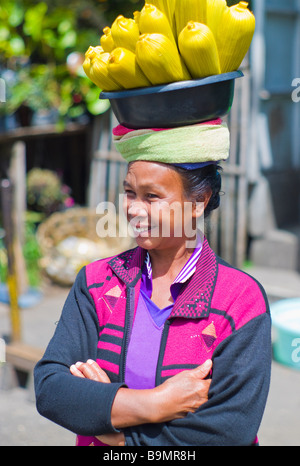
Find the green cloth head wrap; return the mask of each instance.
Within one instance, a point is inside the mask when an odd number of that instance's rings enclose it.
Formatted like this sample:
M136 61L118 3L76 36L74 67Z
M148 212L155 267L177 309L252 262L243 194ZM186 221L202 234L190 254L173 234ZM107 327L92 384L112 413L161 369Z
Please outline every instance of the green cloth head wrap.
M130 130L120 125L113 130L113 139L116 149L128 163L139 160L166 163L171 164L213 162L225 161L229 156L230 140L230 136L228 128L226 124L220 120L216 120L211 122L165 130L153 129Z

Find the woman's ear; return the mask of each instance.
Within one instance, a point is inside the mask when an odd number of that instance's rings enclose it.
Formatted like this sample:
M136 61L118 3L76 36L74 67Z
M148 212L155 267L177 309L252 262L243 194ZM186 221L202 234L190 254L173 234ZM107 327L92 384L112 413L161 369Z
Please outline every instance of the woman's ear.
M204 215L204 212L210 200L212 193L211 189L208 193L206 193L202 202L195 202L193 206L193 217L197 219Z

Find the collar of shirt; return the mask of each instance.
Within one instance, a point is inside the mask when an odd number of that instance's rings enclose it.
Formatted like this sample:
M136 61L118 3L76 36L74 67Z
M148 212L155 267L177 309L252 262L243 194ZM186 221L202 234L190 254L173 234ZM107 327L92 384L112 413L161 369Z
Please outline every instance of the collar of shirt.
M196 269L196 265L201 253L202 249L202 240L199 234L197 237L197 243L192 255L181 270L177 276L172 284L170 289L173 300L175 301L180 291L181 287L194 273ZM152 295L152 268L150 256L148 252L147 253L144 265L142 269L142 276L141 289L150 299Z

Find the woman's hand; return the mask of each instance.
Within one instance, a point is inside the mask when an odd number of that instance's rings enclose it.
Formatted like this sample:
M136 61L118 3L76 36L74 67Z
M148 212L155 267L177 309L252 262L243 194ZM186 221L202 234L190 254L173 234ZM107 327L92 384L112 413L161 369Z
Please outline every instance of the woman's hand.
M161 385L155 388L158 396L158 403L156 403L156 409L153 415L157 417L151 422L165 422L185 417L187 413L194 412L208 400L208 394L211 382L211 379L204 380L209 374L212 368L212 361L208 360L202 365L192 370L186 370L168 379Z
M106 383L112 383L107 375L99 366L95 361L89 359L86 363L78 362L70 367L70 371L73 375L78 377L85 378L99 382Z
M122 431L119 433L105 434L100 436L96 436L96 438L104 444L110 446L125 446L125 437Z
M112 383L107 375L99 366L96 362L92 360L88 360L86 363L78 362L70 367L70 371L73 375L81 378L85 378L99 382L106 383ZM98 436L96 438L104 444L110 446L125 446L125 435L121 432L119 433L115 433Z

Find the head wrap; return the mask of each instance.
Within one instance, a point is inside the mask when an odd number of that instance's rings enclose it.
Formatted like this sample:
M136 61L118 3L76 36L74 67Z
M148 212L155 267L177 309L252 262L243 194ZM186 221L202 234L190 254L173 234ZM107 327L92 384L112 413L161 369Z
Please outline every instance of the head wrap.
M228 127L221 119L194 125L169 129L162 129L158 128L133 130L120 125L113 129L113 140L116 148L127 162L137 161L139 160L157 162L178 165L189 170L226 160L229 155L230 139Z

